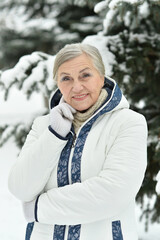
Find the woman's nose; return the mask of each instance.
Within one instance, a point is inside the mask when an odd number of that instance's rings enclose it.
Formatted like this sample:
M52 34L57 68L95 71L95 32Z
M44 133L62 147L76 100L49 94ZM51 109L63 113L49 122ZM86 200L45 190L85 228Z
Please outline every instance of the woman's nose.
M78 93L82 91L83 90L83 86L81 82L78 80L73 82L72 91Z

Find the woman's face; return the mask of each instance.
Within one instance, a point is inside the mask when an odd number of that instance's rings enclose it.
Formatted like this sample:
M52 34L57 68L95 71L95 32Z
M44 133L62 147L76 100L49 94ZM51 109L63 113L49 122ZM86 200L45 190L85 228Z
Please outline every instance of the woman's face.
M83 111L86 110L92 106L97 100L99 96L102 86L103 88L104 82L104 76L101 76L94 66L90 57L85 54L81 55L65 62L59 67L58 72L58 86L63 96L65 101L75 109L79 111Z

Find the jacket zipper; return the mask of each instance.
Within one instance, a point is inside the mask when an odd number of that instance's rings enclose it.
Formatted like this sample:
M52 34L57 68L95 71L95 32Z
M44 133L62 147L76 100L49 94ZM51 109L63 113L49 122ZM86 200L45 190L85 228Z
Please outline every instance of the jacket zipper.
M77 137L75 133L71 131L70 131L72 135L73 139L72 142L72 146L69 159L68 168L68 172L69 184L73 183L72 182L71 177L71 160L73 155L76 139ZM67 240L68 236L68 233L69 227L70 226L66 225L65 232L64 240Z
M67 240L68 236L68 233L69 227L70 226L66 225L65 230L64 240Z
M75 146L76 139L77 137L75 133L71 131L70 131L73 137L72 144L72 148L76 147Z
M72 160L71 162L72 159L74 150L75 144L77 137L75 133L71 131L70 131L73 137L71 149L69 160L68 165L68 172L69 184L73 183L72 182L71 177L71 166Z

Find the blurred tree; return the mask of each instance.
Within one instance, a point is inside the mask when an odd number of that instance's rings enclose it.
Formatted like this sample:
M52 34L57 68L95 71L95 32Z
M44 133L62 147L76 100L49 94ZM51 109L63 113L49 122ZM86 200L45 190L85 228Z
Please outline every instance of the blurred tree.
M106 50L112 52L114 56L114 62L112 66L112 77L117 80L131 104L131 108L143 114L147 119L149 131L148 148L148 165L143 185L138 195L137 200L142 203L144 202L145 195L153 199L153 195L155 195L155 199L154 204L149 203L143 210L143 214L146 218L148 224L148 220L160 222L160 199L155 193L155 177L160 167L160 87L160 9L160 0L137 0L133 1L125 0L106 0L97 4L95 10L97 13L101 12L105 17L103 24L104 28L101 34L107 37Z
M93 3L88 4L87 1L81 1L60 0L62 1L54 0L53 1L47 0L40 0L36 1L32 0L1 0L0 5L0 68L5 68L13 67L20 57L33 52L34 51L40 51L51 54L55 54L58 50L66 44L72 42L80 42L86 36L95 33L101 29L101 19L97 17L93 10Z
M42 97L43 97L45 102L45 96L47 101L52 91L55 89L56 85L52 77L52 68L54 61L54 56L49 55L41 52L35 52L31 54L21 57L17 64L16 64L14 68L0 72L0 91L4 93L4 97L7 101L9 93L13 90L14 86L15 87L22 91L26 96L29 99L34 92L39 92ZM5 143L12 137L13 137L18 147L21 148L29 131L34 118L38 115L42 115L48 112L48 100L46 105L46 101L44 106L40 112L32 113L30 117L28 122L24 119L20 119L13 123L0 123L0 148Z

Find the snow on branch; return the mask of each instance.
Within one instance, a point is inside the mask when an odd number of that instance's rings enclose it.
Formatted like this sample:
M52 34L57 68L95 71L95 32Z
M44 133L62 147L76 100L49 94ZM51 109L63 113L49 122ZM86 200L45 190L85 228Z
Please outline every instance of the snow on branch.
M47 97L54 88L56 84L55 83L52 76L52 71L55 57L41 52L34 52L30 55L27 55L20 58L19 62L13 68L0 73L0 86L4 86L3 87L5 94L5 99L7 99L9 93L13 85L15 85L18 89L22 90L24 94L26 94L28 98L31 96L33 92L40 92L45 96Z
M130 5L141 5L143 4L144 6L143 10L144 9L146 13L146 9L145 8L147 4L148 6L148 3L143 0L104 0L100 2L95 5L94 10L95 13L99 13L108 8L114 10L112 9L116 9L120 4L126 3ZM150 0L149 2L153 4L158 4L156 5L160 4L160 0Z
M96 4L94 8L94 12L96 13L100 13L101 12L105 9L107 8L109 1L110 0L104 0L106 1L102 1Z
M102 1L96 4L94 8L95 13L99 13L106 9L108 6L108 8L113 10L114 9L118 7L118 5L125 3L132 5L134 4L135 5L139 5L143 3L145 1L143 0L105 0L103 1Z
M105 15L103 22L103 29L102 34L105 35L109 34L110 36L110 30L114 28L116 29L122 24L133 29L137 28L138 25L142 19L148 19L148 18L151 14L151 6L156 4L160 4L160 0L149 0L151 1L143 0L104 0L95 5L94 11L99 14ZM136 14L132 13L136 10Z
M0 140L0 147L2 147L8 140L14 136L14 141L15 141L17 146L20 147L23 145L25 140L26 136L30 129L30 125L27 125L23 123L18 123L9 125L6 124L2 126L0 126L0 131L1 135Z
M126 3L132 5L139 5L143 3L145 1L141 0L111 0L109 4L109 8L111 9L115 9L119 4Z

